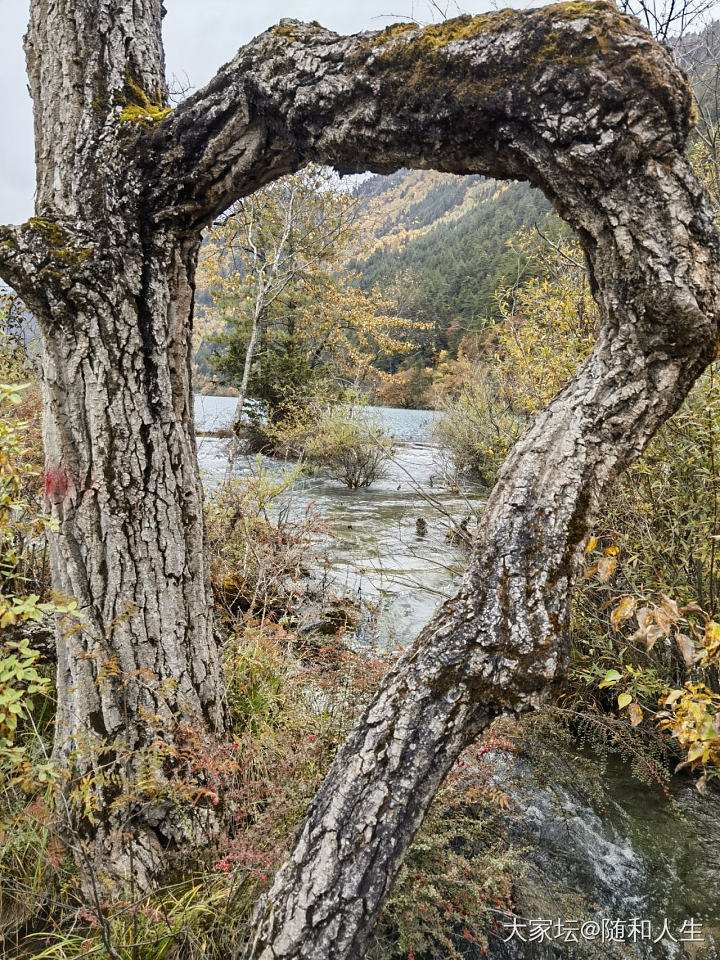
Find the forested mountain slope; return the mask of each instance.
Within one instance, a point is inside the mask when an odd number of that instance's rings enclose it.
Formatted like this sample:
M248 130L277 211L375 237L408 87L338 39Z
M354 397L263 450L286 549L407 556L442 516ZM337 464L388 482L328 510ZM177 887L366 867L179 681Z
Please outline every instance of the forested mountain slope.
M526 183L500 182L475 176L461 177L429 171L400 171L388 177L373 177L360 185L362 250L349 261L349 270L357 272L359 285L366 289L376 286L395 293L402 313L435 324L435 347L452 348L462 334L493 311L493 295L499 284L516 276L519 256L508 247L508 242L520 229L541 222L550 208L546 199Z

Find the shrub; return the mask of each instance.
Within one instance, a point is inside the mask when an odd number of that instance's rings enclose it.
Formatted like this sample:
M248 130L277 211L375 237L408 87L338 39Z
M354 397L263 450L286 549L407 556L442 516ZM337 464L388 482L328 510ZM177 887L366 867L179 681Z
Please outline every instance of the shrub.
M0 291L0 383L15 384L21 383L31 378L33 371L28 346L29 341L26 311L22 302L15 294Z
M389 434L378 426L372 419L358 412L348 414L345 410L335 408L321 422L318 432L311 439L306 449L309 460L320 465L334 478L343 482L350 489L369 487L372 483L385 476L387 463L393 454Z
M14 742L18 725L27 720L38 698L49 691L49 682L38 673L39 652L32 648L28 633L31 626L40 623L46 613L72 613L74 603L49 602L41 595L48 592L46 534L50 523L41 511L34 452L29 445L31 431L28 422L18 417L17 411L23 404L23 387L0 385L0 652L2 659L0 670L0 762L16 772L26 764L24 748Z
M12 386L0 384L0 608L11 593L22 595L36 593L39 599L45 599L49 593L50 582L46 533L50 524L43 514L43 464L40 431L40 400L34 388L28 385Z
M154 960L181 956L190 960L220 960L237 952L257 899L288 852L297 828L350 724L385 670L385 663L348 650L301 655L296 635L268 622L248 627L225 646L225 665L230 713L230 738L220 741L202 739L189 730L174 744L175 756L191 776L189 784L175 795L178 811L189 820L196 806L211 802L222 810L224 827L208 854L190 848L173 864L176 881L147 895L114 903L83 903L79 897L74 862L66 855L64 843L52 832L52 811L43 784L36 779L24 792L15 790L0 815L0 954L24 956L19 944L36 960L78 960L85 956L131 960ZM167 749L158 730L158 741L148 747L148 763L154 751ZM49 897L53 906L48 914L44 908ZM197 783L207 784L199 797ZM152 801L151 782L145 800Z
M531 232L521 232L512 243L535 276L520 279L515 285L496 291L496 319L488 320L476 344L468 337L460 343L457 361L445 361L439 366L434 387L436 406L445 413L434 425L435 437L457 470L475 474L484 486L492 486L502 462L532 414L545 405L562 387L593 347L598 311L592 298L578 245L564 238L548 246Z
M494 484L498 471L521 429L525 419L515 413L504 397L497 378L488 366L468 365L462 390L455 396L446 394L438 399L437 407L444 414L433 421L431 431L435 440L456 471L477 479L481 486L488 488Z
M297 520L290 519L287 509L281 508L280 499L289 490L299 474L299 468L290 469L280 474L270 472L263 465L262 457L257 457L255 470L220 486L210 494L206 506L206 517L211 565L211 576L216 602L227 615L266 616L269 612L281 617L291 610L303 588L302 581L309 575L311 551L319 538L327 532L325 524L309 509Z
M42 515L37 430L37 401L30 388L0 384L0 809L0 878L0 952L6 929L22 924L37 906L36 901L51 896L56 887L53 868L46 858L54 856L55 848L50 831L49 809L45 800L54 777L47 738L52 730L52 683L45 673L39 652L32 647L31 631L48 613L72 611L74 605L48 602L44 594L49 594L46 549L47 519ZM3 880L8 876L14 879L8 887ZM28 794L36 800L28 804Z
M394 453L391 436L360 406L350 403L327 406L315 405L277 431L274 436L275 445L284 455L296 457L310 465L313 469L327 473L351 489L365 488L386 475L386 468Z

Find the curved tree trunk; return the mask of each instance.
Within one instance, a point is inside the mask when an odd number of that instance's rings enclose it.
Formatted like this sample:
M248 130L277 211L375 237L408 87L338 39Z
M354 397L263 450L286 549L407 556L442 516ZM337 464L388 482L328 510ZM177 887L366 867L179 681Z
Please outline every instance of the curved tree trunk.
M259 907L246 958L336 960L361 957L385 894L442 778L465 745L497 714L533 708L565 667L570 590L590 523L607 488L681 402L715 352L720 312L718 239L711 213L683 157L690 121L690 90L668 55L633 21L605 2L560 4L524 13L506 11L417 30L404 26L348 38L289 20L253 41L204 88L165 118L159 0L35 0L27 53L37 118L38 210L45 219L0 231L0 271L37 313L45 341L46 433L49 499L60 525L53 557L56 583L78 598L87 626L61 640L58 751L81 774L99 766L91 745L108 742L107 777L97 787L104 804L127 785L139 795L119 814L103 813L98 827L82 820L96 862L121 878L132 861L149 884L162 846L178 838L168 800L138 790L139 770L118 759L117 738L134 751L152 742L159 722L173 745L194 717L205 727L222 727L218 652L213 640L189 392L189 332L194 264L200 228L235 199L312 160L334 163L341 172L390 171L406 166L527 179L544 190L580 235L603 320L597 346L590 360L516 445L491 495L464 584L394 668L340 752L298 838L294 851ZM172 778L174 757L166 755L159 780Z

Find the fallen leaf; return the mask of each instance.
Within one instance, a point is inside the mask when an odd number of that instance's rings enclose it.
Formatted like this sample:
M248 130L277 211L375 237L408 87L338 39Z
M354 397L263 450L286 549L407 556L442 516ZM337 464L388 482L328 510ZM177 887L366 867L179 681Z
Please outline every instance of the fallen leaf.
M615 608L611 611L610 620L612 627L617 630L620 624L625 621L631 618L635 611L637 604L637 599L631 596L627 596L622 598Z
M682 697L685 691L681 689L674 689L660 699L660 703L665 706L671 706L678 700Z
M679 650L688 669L694 665L696 659L695 646L693 640L685 634L676 632L674 638Z
M615 571L618 562L611 556L606 556L601 559L597 565L597 571L603 582L607 582Z

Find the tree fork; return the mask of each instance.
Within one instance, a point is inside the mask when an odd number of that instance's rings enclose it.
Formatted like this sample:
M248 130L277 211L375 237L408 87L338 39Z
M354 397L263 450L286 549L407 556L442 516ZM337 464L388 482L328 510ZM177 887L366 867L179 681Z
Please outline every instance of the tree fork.
M534 708L565 667L570 589L592 518L618 473L640 453L658 426L676 410L714 353L718 332L718 238L711 212L683 156L691 121L691 91L670 57L637 23L607 3L568 2L527 12L506 11L417 29L407 24L349 37L288 20L249 43L207 86L167 115L160 36L161 0L108 0L100 12L87 0L33 0L27 51L36 116L39 215L71 232L72 247L93 255L46 273L24 260L22 277L11 230L0 231L0 271L37 309L45 340L46 448L51 469L51 503L60 523L54 565L56 584L79 596L94 625L88 647L60 646L60 687L71 703L59 728L57 754L99 723L141 745L148 737L146 689L136 681L129 715L111 689L99 713L72 699L72 671L96 680L86 656L106 644L131 675L146 669L157 679L179 675L181 691L164 707L172 715L200 714L210 725L222 710L217 646L213 644L188 374L194 262L201 228L238 198L310 161L334 164L342 173L415 167L528 180L545 192L580 236L602 318L597 347L575 378L534 422L508 458L488 502L464 584L396 665L339 753L288 860L259 906L245 956L265 960L361 958L384 897L438 787L458 753L496 714ZM157 874L162 844L178 843L161 809L132 812L145 885ZM96 846L98 864L112 862L117 824L110 824Z

